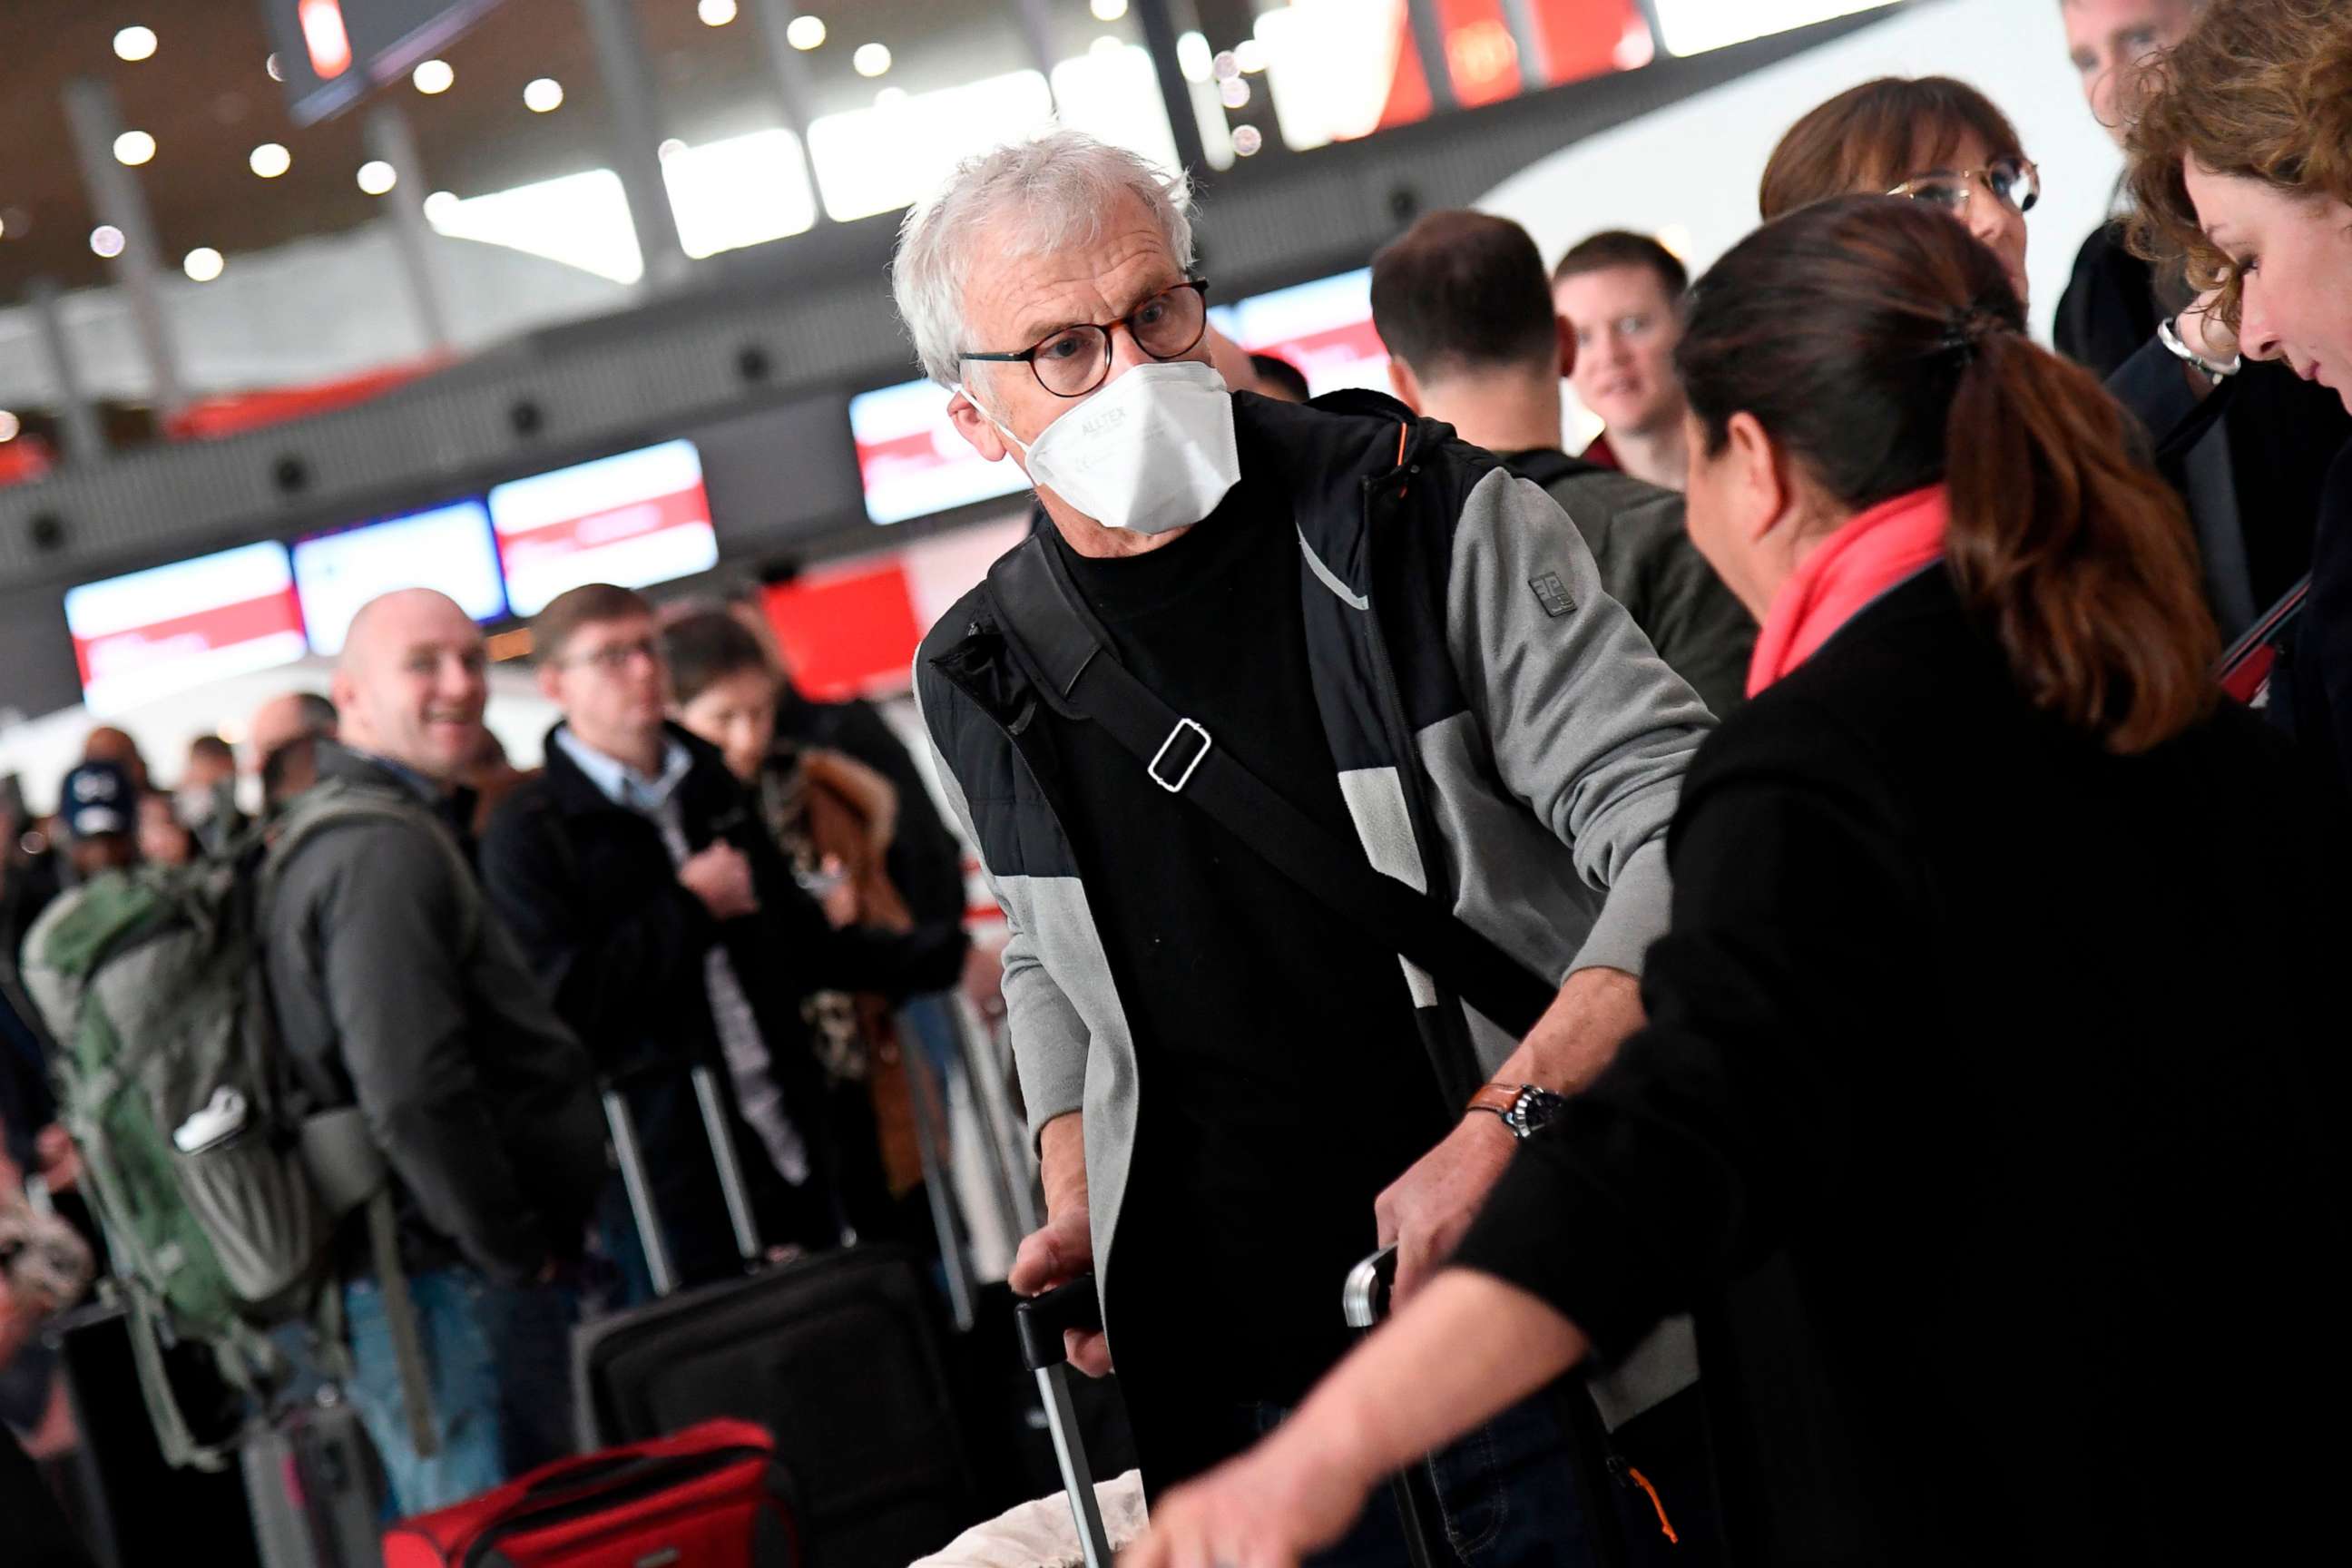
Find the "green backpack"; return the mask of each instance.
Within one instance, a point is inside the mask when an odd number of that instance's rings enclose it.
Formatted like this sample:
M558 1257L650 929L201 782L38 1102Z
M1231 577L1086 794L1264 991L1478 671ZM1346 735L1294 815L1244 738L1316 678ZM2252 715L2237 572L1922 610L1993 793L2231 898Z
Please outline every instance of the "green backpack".
M309 1322L328 1371L349 1375L331 1249L341 1219L364 1209L414 1438L422 1456L436 1448L422 1349L399 1260L389 1173L355 1107L299 1116L269 1003L263 945L268 904L286 862L318 832L361 819L416 818L415 807L383 793L329 782L299 796L278 818L194 864L104 874L55 900L26 936L24 984L54 1037L62 1122L76 1142L128 1315L141 1384L167 1461L215 1471L226 1467L236 1440L206 1445L193 1433L164 1367L166 1344L205 1347L262 1419L294 1369L272 1331Z

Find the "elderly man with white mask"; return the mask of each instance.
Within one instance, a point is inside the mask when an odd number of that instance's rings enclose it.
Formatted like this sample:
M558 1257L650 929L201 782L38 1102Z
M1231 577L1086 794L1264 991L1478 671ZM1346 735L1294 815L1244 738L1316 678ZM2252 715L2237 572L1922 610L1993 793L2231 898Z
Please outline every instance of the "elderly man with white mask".
M1543 492L1384 397L1360 394L1306 408L1231 392L1213 365L1183 188L1133 154L1065 132L974 158L906 222L893 279L901 314L957 427L982 456L1022 465L1049 520L935 626L917 657L918 696L952 798L1011 921L1004 987L1026 1104L1044 1162L1048 1224L1022 1245L1013 1284L1031 1293L1094 1269L1109 1336L1075 1335L1072 1360L1100 1373L1115 1350L1150 1488L1160 1489L1247 1446L1345 1350L1339 1291L1351 1262L1394 1242L1408 1295L1453 1247L1526 1131L1595 1074L1641 1017L1637 974L1668 913L1664 836L1707 711L1602 590L1578 531ZM1449 1532L1484 1563L1590 1562L1554 1405L1531 1404L1435 1461ZM1630 1419L1689 1386L1690 1342L1667 1329L1619 1373L1602 1412ZM1333 1562L1402 1563L1396 1523L1377 1510Z

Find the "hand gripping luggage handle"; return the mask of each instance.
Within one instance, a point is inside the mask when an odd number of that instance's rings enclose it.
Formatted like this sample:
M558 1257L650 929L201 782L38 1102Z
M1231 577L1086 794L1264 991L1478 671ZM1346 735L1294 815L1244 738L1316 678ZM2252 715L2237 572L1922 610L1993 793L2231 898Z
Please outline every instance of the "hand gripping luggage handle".
M1459 1562L1444 1531L1433 1470L1425 1459L1411 1465L1391 1476L1390 1489L1404 1538L1411 1568L1451 1568ZM1392 1298L1399 1249L1393 1244L1367 1258L1349 1271L1342 1293L1342 1313L1348 1327L1367 1334L1387 1316Z
M1606 1472L1607 1437L1580 1380L1572 1375L1556 1386L1573 1481L1587 1520L1594 1554L1603 1568L1615 1568L1626 1561L1626 1551L1613 1509L1613 1487ZM1428 1529L1430 1521L1442 1520L1433 1468L1423 1460L1391 1477L1391 1494L1405 1533L1412 1568L1429 1568L1459 1561L1442 1530ZM1398 1249L1392 1245L1364 1259L1349 1271L1343 1291L1342 1310L1348 1327L1366 1334L1386 1317L1392 1301Z
M1103 1323L1095 1278L1089 1273L1015 1305L1015 1319L1025 1367L1034 1373L1062 1365L1066 1362L1065 1331L1100 1331Z
M1024 1365L1036 1376L1057 1458L1087 1568L1112 1568L1113 1557L1070 1394L1064 1336L1066 1330L1098 1331L1103 1325L1095 1277L1087 1274L1016 1305L1015 1321Z

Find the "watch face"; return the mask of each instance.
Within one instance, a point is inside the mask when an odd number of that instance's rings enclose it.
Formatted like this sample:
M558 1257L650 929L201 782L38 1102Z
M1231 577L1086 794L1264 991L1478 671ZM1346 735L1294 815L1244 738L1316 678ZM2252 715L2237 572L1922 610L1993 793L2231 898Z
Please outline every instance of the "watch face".
M1562 1097L1544 1089L1530 1088L1523 1091L1515 1104L1510 1120L1515 1129L1524 1137L1546 1126L1554 1117L1564 1101Z

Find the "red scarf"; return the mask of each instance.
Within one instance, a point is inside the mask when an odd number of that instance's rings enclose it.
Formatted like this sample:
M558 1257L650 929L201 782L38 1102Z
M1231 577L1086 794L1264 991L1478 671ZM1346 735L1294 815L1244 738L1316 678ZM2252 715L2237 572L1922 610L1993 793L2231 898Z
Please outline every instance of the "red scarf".
M1850 519L1810 554L1776 593L1756 643L1747 685L1751 697L1797 668L1868 603L1941 556L1948 519L1947 489L1939 484L1893 498Z

